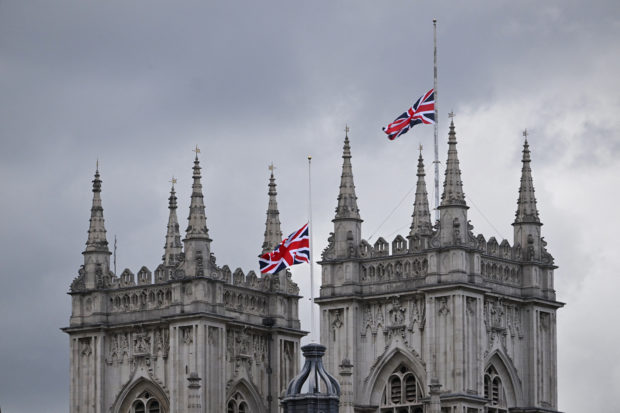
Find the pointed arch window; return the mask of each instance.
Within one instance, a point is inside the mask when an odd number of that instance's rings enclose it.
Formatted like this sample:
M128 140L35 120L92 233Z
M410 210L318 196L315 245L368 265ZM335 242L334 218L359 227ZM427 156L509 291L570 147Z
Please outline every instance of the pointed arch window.
M484 396L488 401L487 406L487 413L508 413L505 392L501 379L496 370L492 365L485 371L484 382Z
M384 413L423 413L422 392L422 388L418 379L406 366L401 365L390 375L384 388L379 412Z
M248 404L241 393L236 392L234 396L229 399L227 403L227 413L251 413Z
M153 396L150 392L146 391L141 393L132 404L130 409L128 413L163 413L161 408L160 401Z

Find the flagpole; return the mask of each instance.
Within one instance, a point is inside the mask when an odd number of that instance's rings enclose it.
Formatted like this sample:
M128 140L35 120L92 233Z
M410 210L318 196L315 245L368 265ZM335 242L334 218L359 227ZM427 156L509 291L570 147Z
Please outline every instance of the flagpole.
M437 40L436 29L437 19L433 18L434 40L434 102L435 113L434 134L434 169L435 199L435 220L439 221L439 212L438 208L439 204L439 172L438 139L438 102L437 79Z
M312 231L313 227L312 222L312 207L311 184L311 161L312 157L308 154L308 217L309 237L310 267L310 290L311 312L311 324L310 333L312 342L316 342L315 327L314 283L313 266L313 238Z
M117 238L115 233L114 240L114 252L113 259L114 271L114 275L117 275L117 268L116 264L117 258Z

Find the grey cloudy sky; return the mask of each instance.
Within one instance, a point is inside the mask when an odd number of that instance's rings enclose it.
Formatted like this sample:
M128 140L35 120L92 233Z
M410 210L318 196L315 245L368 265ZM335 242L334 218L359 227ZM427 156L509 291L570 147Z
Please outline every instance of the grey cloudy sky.
M511 240L520 171L521 130L529 129L533 172L545 239L560 268L556 272L557 297L568 305L558 313L559 410L617 412L620 390L618 275L618 194L620 138L620 2L602 1L336 1L7 1L0 1L0 235L0 405L5 412L68 412L68 337L58 329L68 324L71 298L65 294L82 261L91 201L91 178L98 157L103 181L103 203L109 242L119 236L118 266L136 272L143 264L154 270L163 252L170 176L178 176L179 220L185 220L189 203L193 146L200 145L208 223L218 264L257 270L256 256L262 243L267 196L268 163L275 162L283 232L290 232L307 220L307 154L313 154L314 257L325 247L336 203L345 123L349 123L355 176L365 238L383 236L389 241L409 228L413 193L373 236L380 224L415 183L416 148L422 143L429 173L433 127L418 126L395 142L388 142L380 129L432 86L432 17L438 18L439 58L440 157L445 160L448 111L454 110L462 173L474 232ZM293 274L303 291L308 291L308 267L298 267ZM309 328L307 311L302 314L304 326Z

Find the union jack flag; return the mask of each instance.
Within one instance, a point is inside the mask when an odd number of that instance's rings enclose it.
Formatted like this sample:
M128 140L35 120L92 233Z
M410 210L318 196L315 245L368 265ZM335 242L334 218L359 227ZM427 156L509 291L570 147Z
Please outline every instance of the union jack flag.
M294 264L309 263L310 259L309 234L308 224L306 223L302 228L291 234L278 245L273 252L264 254L259 257L259 263L261 274L273 274L285 269Z
M415 125L420 123L429 124L435 124L435 110L434 89L431 89L414 103L412 107L402 114L386 127L383 128L389 139L393 140L406 132Z

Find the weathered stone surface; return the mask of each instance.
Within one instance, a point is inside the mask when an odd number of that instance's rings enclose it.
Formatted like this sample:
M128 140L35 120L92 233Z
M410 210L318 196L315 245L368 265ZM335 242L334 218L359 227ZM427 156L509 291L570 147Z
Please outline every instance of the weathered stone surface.
M162 262L155 271L155 276L144 266L135 275L127 268L118 278L111 270L100 197L101 183L98 170L95 176L92 216L84 262L71 286L72 312L69 326L64 329L70 335L70 409L71 413L186 412L279 412L278 398L299 369L299 340L306 333L301 331L298 315L299 290L286 271L260 278L252 271L246 275L240 268L232 274L228 266L218 267L210 250L210 240L206 226L199 164L196 156L193 170L192 201L184 248L180 241L174 186L169 201L170 213ZM275 193L270 193L270 205L275 204Z
M529 147L525 144L520 194L515 224L515 245L474 235L469 221L456 147L456 135L453 122L450 127L448 159L439 222L431 229L426 223L430 216L426 199L422 158L419 158L417 190L408 248L402 248L403 237L397 236L391 245L381 237L372 245L361 238L361 220L336 216L330 242L346 239L346 230L354 234L355 254L338 253L337 243L322 256L322 288L318 302L321 309L321 342L328 347L324 359L327 370L343 383L341 412L394 412L401 408L413 413L455 411L470 413L521 411L552 412L557 410L556 334L556 310L563 305L556 301L553 280L555 267L542 239L531 177ZM352 171L346 172L352 182Z

